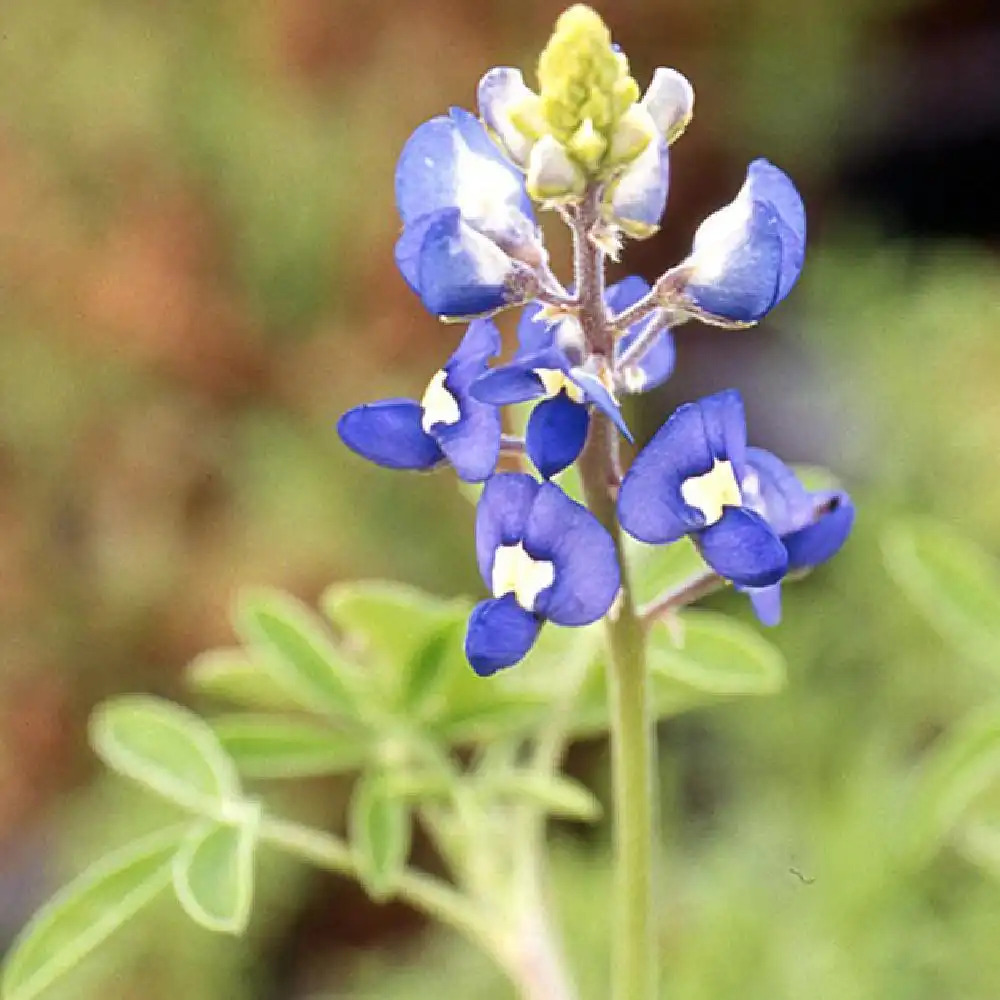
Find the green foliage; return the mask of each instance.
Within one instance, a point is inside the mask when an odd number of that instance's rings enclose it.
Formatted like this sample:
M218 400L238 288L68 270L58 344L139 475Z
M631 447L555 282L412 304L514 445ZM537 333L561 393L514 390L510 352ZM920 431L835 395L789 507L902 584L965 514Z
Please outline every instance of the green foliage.
M292 717L256 714L235 714L213 718L212 726L223 747L235 763L241 775L248 778L299 778L342 773L358 770L370 751L370 744L353 731L342 731L313 720Z
M197 823L189 830L173 860L172 879L178 901L191 919L208 930L235 935L244 933L250 918L253 898L254 860L261 810L251 803L237 822L222 824L206 821Z
M391 894L396 880L403 869L410 849L411 832L410 809L406 799L397 793L383 776L367 775L356 784L351 800L349 818L351 846L356 858L358 876L375 899L385 899Z
M886 565L895 581L937 631L961 651L993 670L1000 670L1000 567L979 548L948 526L928 519L905 521L888 529L882 541Z
M183 835L183 827L177 826L134 841L91 865L43 907L21 933L7 957L0 986L4 1000L33 1000L76 966L155 899L170 883L171 860Z
M240 795L239 779L231 760L224 752L211 728L197 716L165 700L139 695L126 695L107 701L94 712L90 725L90 738L95 751L108 767L186 809L207 815L219 814Z
M904 845L914 860L925 863L951 834L968 812L970 805L1000 777L1000 704L993 704L982 709L963 720L938 741L924 761L916 777L905 829Z
M234 623L252 658L257 661L276 683L298 698L303 706L314 711L318 710L337 718L354 721L363 705L361 698L361 681L312 613L288 595L275 591L244 592L237 609Z

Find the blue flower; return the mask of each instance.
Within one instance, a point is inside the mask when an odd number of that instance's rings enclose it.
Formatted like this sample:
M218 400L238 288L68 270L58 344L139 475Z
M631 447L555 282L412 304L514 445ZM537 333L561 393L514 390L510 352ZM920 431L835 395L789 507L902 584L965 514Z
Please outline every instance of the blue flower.
M789 573L806 571L830 559L845 543L853 524L854 508L849 495L842 491L809 492L789 468L780 459L763 449L749 448L747 452L748 471L743 483L745 500L777 531L787 552ZM781 582L762 588L746 588L758 618L764 625L777 625L781 617Z
M618 502L619 521L624 529L640 541L655 544L670 543L690 534L706 562L721 576L742 587L766 587L784 577L789 561L785 546L769 523L750 505L743 492L747 473L745 416L739 392L729 390L680 407L637 456L621 484Z
M542 399L532 412L526 428L525 443L528 455L544 478L550 478L574 462L584 445L589 427L589 407L593 405L610 418L628 440L632 440L616 398L617 391L636 392L649 390L664 381L673 370L674 348L669 330L662 331L641 358L615 375L602 358L588 356L584 336L576 319L569 314L554 318L537 304L525 307L518 328L519 348L510 364L497 367L476 381L471 391L479 400L502 406ZM632 276L607 289L606 304L616 313L631 305L650 291L647 282ZM626 332L615 349L617 357L660 316L656 312Z
M620 574L612 538L591 513L550 482L540 483L530 476L518 473L499 473L487 481L478 504L476 522L477 561L482 578L494 597L478 604L470 616L465 645L467 659L479 675L486 676L522 660L534 642L544 621L566 626L581 626L594 622L607 613L620 588Z
M546 260L522 174L506 159L476 117L464 109L452 108L447 116L439 116L418 127L406 143L397 165L395 183L397 205L404 227L395 249L396 261L403 276L431 313L446 318L459 318L489 313L530 298L532 271Z
M482 403L470 395L469 390L474 380L487 370L487 359L496 356L500 348L499 331L491 320L482 319L472 322L458 348L446 364L431 380L420 402L408 399L392 399L361 405L346 412L338 421L338 431L345 444L359 455L387 468L427 470L449 460L462 480L477 482L487 479L494 471L498 457L501 432L500 416L495 407Z
M681 267L689 270L682 307L687 307L692 314L710 323L743 326L755 323L787 296L800 274L804 263L806 224L803 201L790 178L763 158L750 163L745 181L736 198L728 205L709 216L696 231L691 254Z

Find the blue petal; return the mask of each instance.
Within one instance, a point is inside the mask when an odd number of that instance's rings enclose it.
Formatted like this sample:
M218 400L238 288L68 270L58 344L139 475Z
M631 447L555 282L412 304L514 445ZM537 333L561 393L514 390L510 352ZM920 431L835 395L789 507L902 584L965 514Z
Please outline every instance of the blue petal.
M488 371L475 381L471 389L472 395L482 402L497 406L510 405L541 398L545 395L545 389L541 380L532 370L517 363L512 363Z
M633 438L624 420L618 403L597 377L593 374L581 368L572 368L569 373L570 378L582 391L586 400L597 407L603 414L609 418L619 431L631 443Z
M517 271L513 261L495 244L464 223L458 209L439 212L426 230L419 254L417 287L423 303L432 314L445 317L465 317L492 312L513 303L514 297L507 284Z
M532 476L519 473L500 473L487 480L477 506L475 534L478 567L486 586L491 589L494 557L498 546L516 544L523 539L528 516L540 486Z
M454 424L435 424L430 431L461 479L471 482L481 482L493 474L498 459L502 422L495 406L483 404L471 396L469 391L475 379L485 372L487 359L500 353L500 334L491 320L477 320L471 323L458 348L444 368L446 375L445 386L457 401L460 413L460 420Z
M815 566L830 559L845 543L853 525L855 510L850 497L844 492L813 494L813 501L816 507L823 511L815 522L800 530L784 536L782 540L788 552L789 564L792 569L800 569Z
M751 602L755 615L763 625L770 627L780 624L782 613L781 590L781 582L764 588L750 588L746 590Z
M716 573L740 586L760 588L776 583L787 573L788 557L781 540L760 515L746 508L725 507L720 520L698 532L695 539L702 556Z
M730 389L705 397L699 401L705 425L706 434L712 454L720 460L727 460L732 464L738 481L742 480L745 473L746 453L746 420L742 399L738 390Z
M761 514L764 518L779 535L783 536L808 524L814 519L814 504L808 492L789 467L771 453L759 448L747 448L748 472L741 487L746 504Z
M618 510L621 527L638 540L654 544L668 543L705 526L705 516L700 510L685 503L681 494L681 486L685 480L709 472L717 459L732 461L738 480L745 450L745 426L740 395L734 390L730 390L678 408L636 457L623 480L619 493Z
M785 173L765 159L759 158L750 164L747 177L753 199L768 204L777 216L781 226L783 258L780 271L777 301L784 299L796 282L804 264L806 236L806 219L804 203L793 182Z
M616 314L633 305L650 292L650 286L642 277L634 276L629 276L607 288L605 292L605 302L612 312Z
M586 406L573 402L566 394L564 390L554 397L540 403L533 409L527 424L525 439L527 453L544 478L549 479L570 465L578 457L585 443L589 424L589 416Z
M517 326L518 350L518 355L528 355L551 349L555 346L555 332L554 325L539 318L543 306L537 303L531 303L523 309Z
M502 238L513 246L534 238L533 214L522 176L503 156L476 117L456 107L446 116L439 116L418 127L404 146L397 165L395 182L397 206L405 226L427 214L448 208L461 208L469 225L495 239Z
M428 228L440 217L440 213L433 213L421 217L405 227L395 245L394 252L395 261L404 279L412 290L419 294L420 290L419 283L420 255Z
M465 643L465 650L468 661L479 676L489 676L501 669L516 664L527 654L536 639L542 622L534 615L522 609L511 593L499 599L492 599L481 602L474 608L469 620Z
M525 552L535 558L553 562L555 579L551 587L540 592L535 603L536 612L560 625L575 626L588 624L606 615L620 588L620 572L612 538L589 510L569 498L556 484L544 483L539 489L527 522L524 539Z
M705 220L695 234L694 249L689 261L693 268L687 291L689 298L700 310L727 321L753 324L788 294L800 274L804 260L805 234L805 213L801 199L790 178L765 160L756 160L750 165L745 183L734 201Z
M641 383L625 387L628 392L644 392L652 390L667 380L673 372L676 358L674 339L669 329L663 329L634 366L641 374ZM615 347L616 357L620 357L642 335L649 324L659 322L660 318L659 313L654 313L647 318L635 324L620 338ZM630 363L629 371L634 367Z
M669 186L669 154L666 139L661 136L648 144L646 148L628 167L614 186L611 196L611 214L626 232L638 238L649 236L657 229L665 209Z
M391 399L362 405L345 412L338 422L338 433L345 444L356 453L384 467L399 469L428 469L442 461L444 457L434 438L424 432L421 424L423 412L419 404L411 400Z

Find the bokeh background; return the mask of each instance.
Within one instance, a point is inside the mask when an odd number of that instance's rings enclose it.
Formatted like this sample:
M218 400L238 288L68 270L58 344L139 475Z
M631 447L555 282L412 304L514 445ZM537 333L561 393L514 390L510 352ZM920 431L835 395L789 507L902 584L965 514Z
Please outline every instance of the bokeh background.
M62 880L150 804L102 777L86 745L85 719L94 702L116 691L148 690L183 699L182 668L198 650L230 641L227 608L238 585L272 583L312 601L331 580L392 575L440 593L479 592L470 548L471 510L447 476L404 477L368 467L341 447L332 427L343 408L371 398L419 393L456 338L426 314L392 267L394 158L414 126L450 104L472 105L478 75L499 62L530 68L562 3L497 0L394 3L377 0L4 0L0 23L0 948ZM797 178L808 204L811 232L807 271L793 296L755 332L724 335L693 324L679 332L679 374L631 415L643 436L680 401L734 384L745 393L755 442L836 470L857 498L861 517L846 552L788 595L786 623L770 635L790 660L790 686L781 696L723 706L663 726L663 959L670 998L993 999L1000 994L1000 885L947 851L917 876L892 868L902 789L927 746L976 705L1000 693L1000 679L966 664L920 620L882 569L879 537L901 515L929 512L1000 552L1000 199L995 192L1000 141L1000 10L992 0L622 0L601 5L641 84L660 63L682 69L697 87L697 117L674 151L670 205L663 233L628 250L625 266L651 280L683 255L700 218L732 197L751 158L765 154ZM134 927L98 984L72 983L66 996L263 1000L304 997L510 996L489 965L400 906L374 907L356 887L275 862L263 865L260 911L245 942L218 941L167 908ZM608 873L607 830L557 829L554 862L570 948L596 998ZM337 824L344 785L312 781L287 792ZM579 746L570 761L580 777L605 789L605 747Z

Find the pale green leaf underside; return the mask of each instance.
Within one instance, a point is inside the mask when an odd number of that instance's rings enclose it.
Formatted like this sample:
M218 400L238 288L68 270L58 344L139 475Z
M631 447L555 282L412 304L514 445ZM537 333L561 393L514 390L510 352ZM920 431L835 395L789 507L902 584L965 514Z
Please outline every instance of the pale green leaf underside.
M482 787L491 795L530 802L539 805L548 813L561 818L592 822L600 818L602 810L600 802L589 789L578 782L565 776L527 771L498 771L483 777Z
M236 824L218 824L207 821L198 824L190 830L173 860L172 875L174 889L181 906L192 920L211 931L236 935L244 933L249 920L253 902L254 860L259 824L259 810L249 811L244 821Z
M128 695L112 699L99 706L91 716L89 729L91 743L99 757L114 771L139 783L167 799L198 812L216 812L226 801L240 797L240 784L236 771L208 724L191 712L166 700L144 695Z
M177 826L134 841L94 863L44 905L21 933L6 959L2 980L2 1000L33 1000L64 974L70 971L138 913L169 885L171 860L183 835L184 827Z

